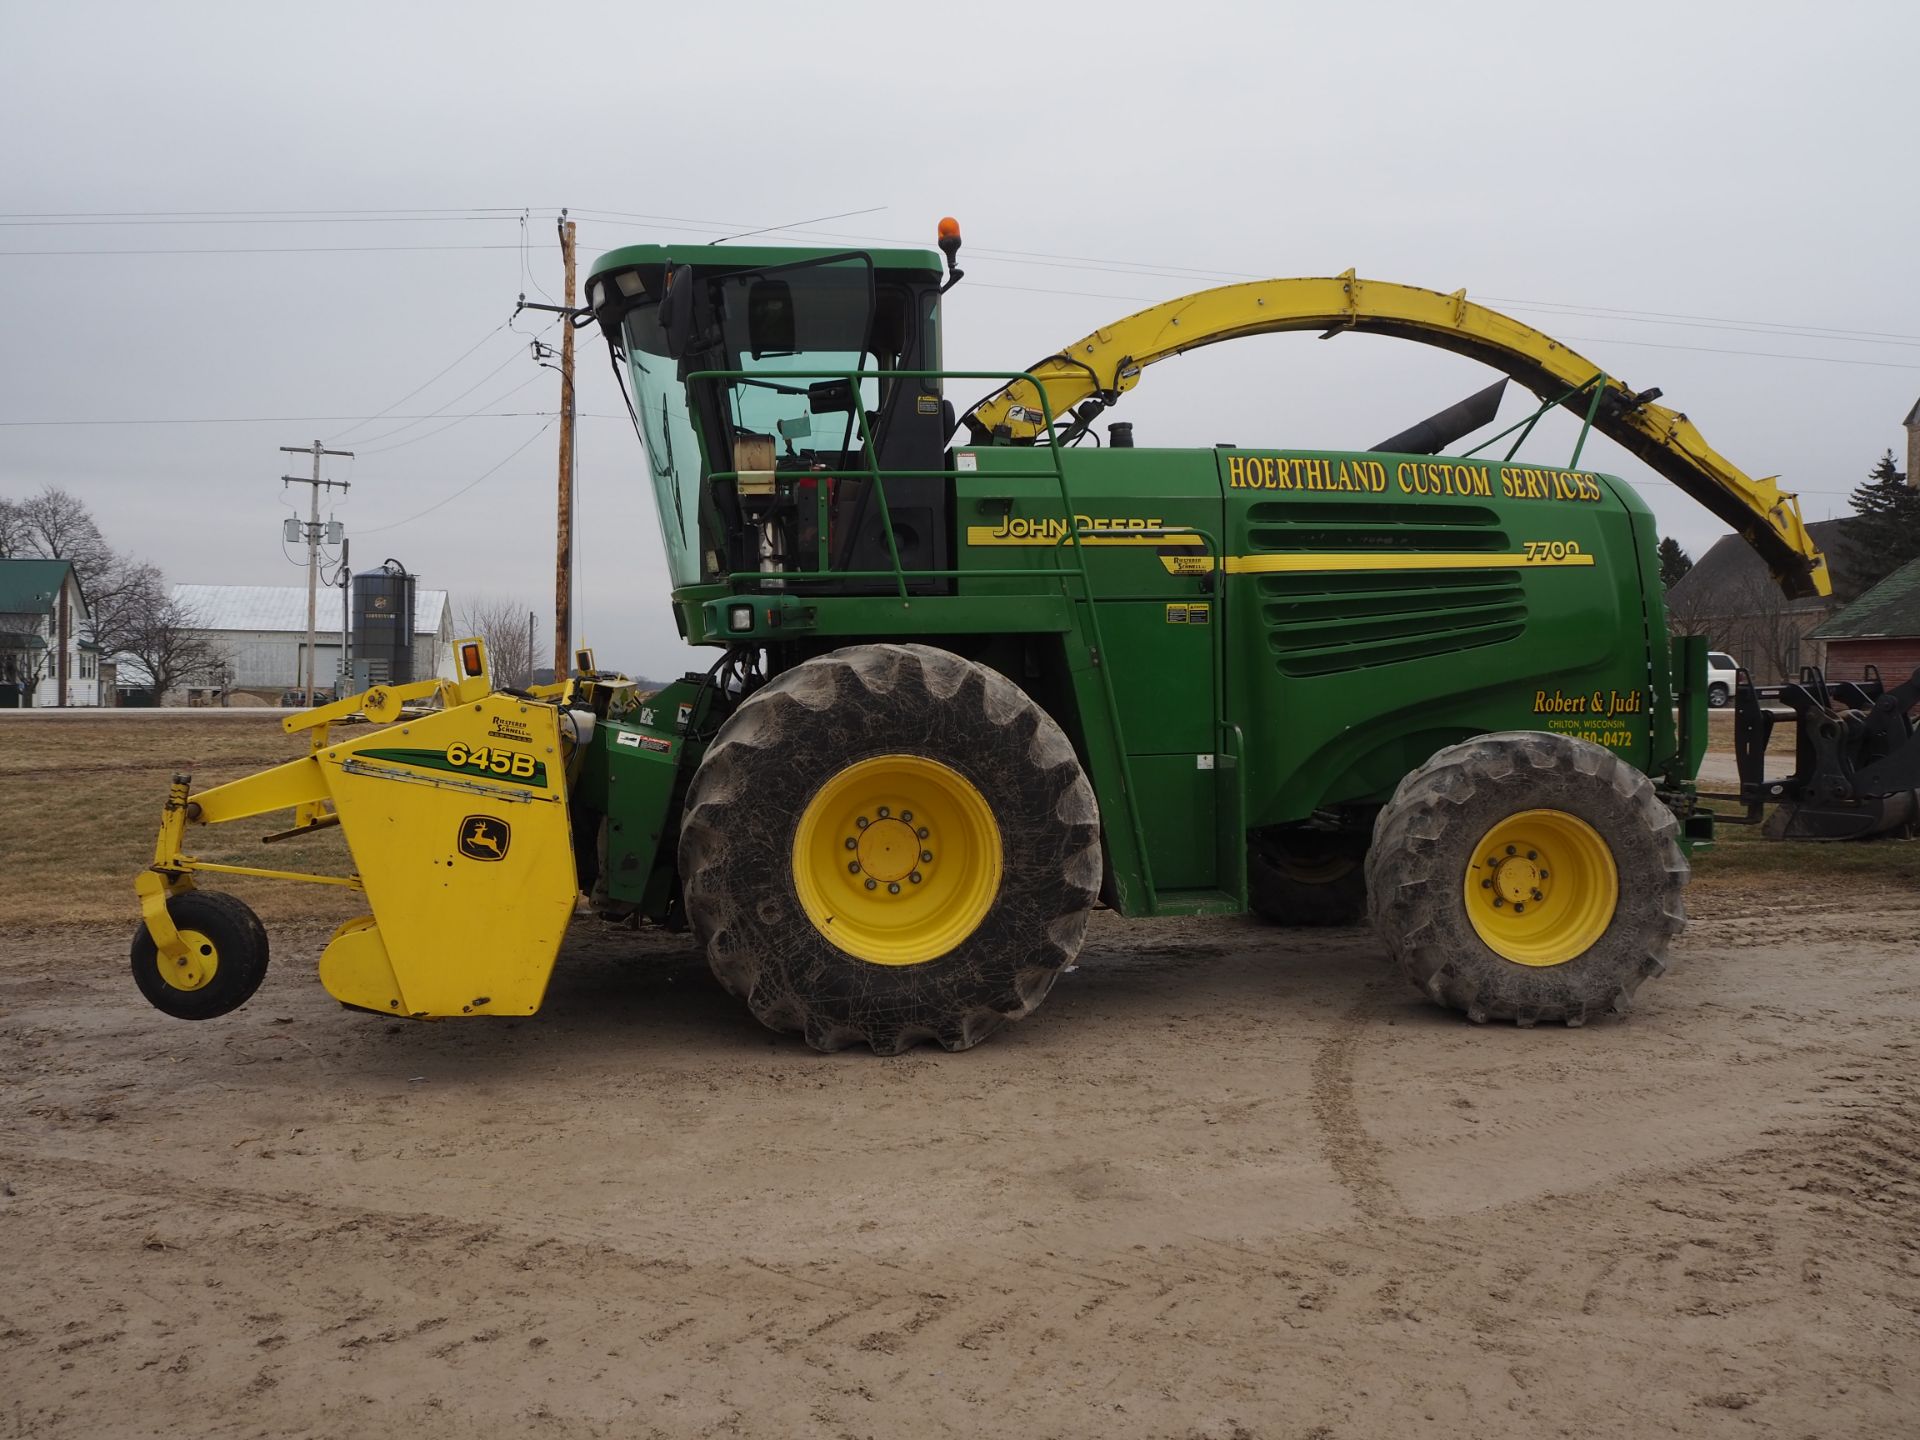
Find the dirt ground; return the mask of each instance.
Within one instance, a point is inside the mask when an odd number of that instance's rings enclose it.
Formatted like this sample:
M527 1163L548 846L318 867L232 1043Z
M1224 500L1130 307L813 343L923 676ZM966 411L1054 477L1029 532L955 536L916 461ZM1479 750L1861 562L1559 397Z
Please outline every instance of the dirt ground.
M529 1020L404 1024L339 1010L312 977L327 923L297 914L272 923L276 965L254 1003L225 1020L185 1025L146 1008L125 972L131 895L102 892L100 917L9 924L0 945L0 1436L1142 1436L1165 1437L1912 1436L1920 1403L1920 978L1914 969L1920 893L1900 875L1715 876L1705 859L1678 965L1625 1021L1581 1029L1476 1027L1432 1009L1386 966L1366 931L1282 932L1242 920L1130 923L1098 915L1087 950L1039 1014L969 1054L819 1055L760 1028L711 982L685 939L575 927L543 1013ZM27 788L0 735L0 849L13 866ZM32 914L85 911L71 896Z

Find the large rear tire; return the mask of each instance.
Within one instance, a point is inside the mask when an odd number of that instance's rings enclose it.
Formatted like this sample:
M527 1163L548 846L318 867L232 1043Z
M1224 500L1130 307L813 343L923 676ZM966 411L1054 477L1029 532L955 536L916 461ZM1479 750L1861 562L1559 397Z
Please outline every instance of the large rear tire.
M1546 731L1490 734L1443 750L1404 779L1378 818L1366 869L1373 926L1412 982L1436 1002L1476 1020L1558 1021L1577 1026L1596 1016L1626 1013L1640 984L1668 968L1668 943L1684 927L1688 863L1677 842L1678 824L1646 776L1599 745Z
M1330 831L1299 831L1277 831L1250 838L1248 850L1249 906L1266 922L1280 926L1311 927L1354 925L1364 920L1366 912L1365 837Z
M1070 743L1054 721L1011 682L985 667L932 647L888 644L850 647L796 666L749 696L714 738L690 786L678 848L687 913L717 978L773 1030L796 1031L823 1052L862 1042L888 1056L926 1039L960 1051L1035 1009L1080 947L1102 871L1097 805Z

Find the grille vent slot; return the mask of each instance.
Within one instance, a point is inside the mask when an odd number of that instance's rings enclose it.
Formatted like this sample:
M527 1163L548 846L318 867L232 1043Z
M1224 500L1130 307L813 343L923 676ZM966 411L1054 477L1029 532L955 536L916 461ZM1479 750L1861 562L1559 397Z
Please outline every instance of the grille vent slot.
M1291 677L1330 675L1510 642L1524 632L1527 616L1525 590L1517 569L1445 571L1292 572L1259 576L1254 587L1279 672ZM1511 553L1513 546L1492 510L1475 505L1265 502L1249 507L1249 550L1258 553Z

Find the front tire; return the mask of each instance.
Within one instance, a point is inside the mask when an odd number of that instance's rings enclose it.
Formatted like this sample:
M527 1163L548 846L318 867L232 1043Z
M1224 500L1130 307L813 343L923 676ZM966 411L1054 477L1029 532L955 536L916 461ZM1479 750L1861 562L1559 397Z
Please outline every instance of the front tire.
M1730 692L1728 686L1723 683L1714 683L1708 689L1708 705L1712 708L1724 708L1730 701Z
M1684 927L1688 863L1677 842L1678 824L1646 776L1599 745L1546 731L1491 734L1443 750L1406 777L1379 816L1367 866L1373 926L1412 982L1437 1003L1475 1020L1557 1021L1576 1026L1597 1015L1625 1013L1638 986L1667 969L1669 941Z
M1097 805L1071 745L1054 721L1010 681L983 666L928 646L886 644L845 648L791 669L749 696L715 736L689 788L678 853L687 912L717 978L772 1029L800 1032L811 1046L826 1052L861 1042L888 1056L925 1039L961 1051L1036 1008L1080 947L1102 871Z

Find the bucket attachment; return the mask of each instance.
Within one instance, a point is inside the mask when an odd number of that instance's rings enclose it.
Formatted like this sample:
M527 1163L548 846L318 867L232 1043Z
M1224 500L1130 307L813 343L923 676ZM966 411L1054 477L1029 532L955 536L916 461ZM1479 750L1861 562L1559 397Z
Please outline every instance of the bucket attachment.
M1920 701L1920 671L1890 690L1871 665L1860 681L1829 682L1819 668L1803 668L1798 680L1779 687L1778 701L1793 712L1796 731L1796 765L1792 776L1768 781L1763 770L1767 743L1778 717L1762 705L1760 694L1745 671L1739 672L1735 700L1735 748L1743 800L1755 820L1769 801L1778 806L1766 819L1762 832L1772 839L1849 840L1912 828L1920 816L1920 738L1909 714Z

